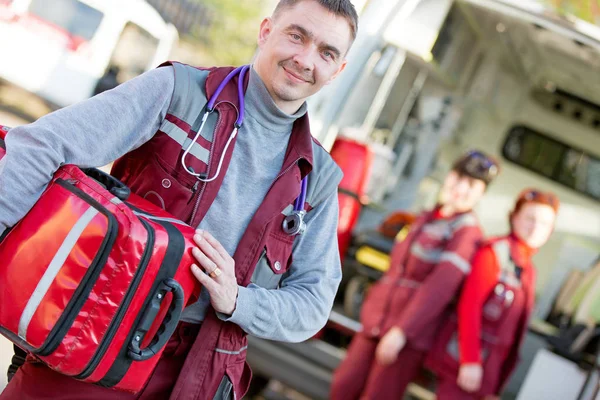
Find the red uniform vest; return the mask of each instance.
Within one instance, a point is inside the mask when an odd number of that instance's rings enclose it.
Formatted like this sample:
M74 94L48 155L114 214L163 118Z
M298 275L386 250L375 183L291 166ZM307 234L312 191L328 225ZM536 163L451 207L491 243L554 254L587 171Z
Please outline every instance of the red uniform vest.
M499 394L518 361L518 352L526 331L529 318L534 304L535 270L531 265L519 266L515 264L513 253L514 239L505 237L488 242L485 246L490 246L495 255L498 269L497 282L493 291L489 295L481 311L481 360L484 371L481 388L477 395L483 396ZM453 315L441 330L432 349L427 358L426 365L442 378L456 381L459 367L460 351L457 334L458 329L457 316Z
M403 241L396 244L392 250L390 271L371 288L361 311L361 319L364 334L370 337L379 338L395 325L403 330L410 346L420 351L430 349L437 328L447 316L447 310L470 268L470 260L482 235L477 218L470 212L461 214L448 218L435 218L435 211L423 213L411 226L409 234Z
M175 89L168 113L156 135L147 143L118 160L113 167L112 174L130 186L133 191L193 226L198 226L216 197L226 173L235 144L229 146L219 178L205 185L182 169L181 156L196 133L203 115L205 104L232 68L216 68L204 70L176 63L169 63L175 69ZM248 286L257 267L266 267L279 277L286 272L291 263L293 237L285 234L282 228L285 212L299 195L301 179L309 174L306 210L310 210L337 190L342 173L326 152L316 142L310 134L308 115L295 121L281 171L251 221L234 254L238 284ZM246 333L236 324L221 321L214 312L209 311L186 361L170 398L180 400L211 399L225 375L233 382L236 397L241 398L246 391L251 379L251 372L245 360L247 344ZM211 114L199 140L192 147L185 161L196 173L214 174L237 116L236 110L229 102L238 106L237 81L235 76L221 93L215 113Z

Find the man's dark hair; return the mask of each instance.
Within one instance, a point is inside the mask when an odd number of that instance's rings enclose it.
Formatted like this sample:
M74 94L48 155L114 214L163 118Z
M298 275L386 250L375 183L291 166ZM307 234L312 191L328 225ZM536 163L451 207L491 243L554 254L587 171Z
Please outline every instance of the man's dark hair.
M341 16L347 20L351 29L352 40L353 42L356 38L358 27L358 15L354 6L350 0L311 0L316 1L322 6L337 16ZM303 1L309 1L307 0L280 0L275 9L273 15L275 17L284 9L293 7L297 4Z

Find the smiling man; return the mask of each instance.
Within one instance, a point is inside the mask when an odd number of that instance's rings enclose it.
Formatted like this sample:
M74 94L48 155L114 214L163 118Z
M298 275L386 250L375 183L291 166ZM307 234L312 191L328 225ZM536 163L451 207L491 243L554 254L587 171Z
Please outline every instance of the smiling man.
M185 308L180 327L170 341L147 387L137 395L122 393L60 375L30 358L17 372L0 399L182 399L241 398L249 385L250 373L245 363L246 333L273 340L296 342L312 337L326 322L341 276L336 234L338 210L337 187L342 175L338 167L310 134L305 100L336 78L346 65L345 57L357 33L357 14L349 0L281 0L271 18L266 18L260 26L258 57L249 69L218 68L201 69L172 62L86 101L45 116L34 123L11 130L6 137L7 154L0 165L0 235L28 212L60 165L101 166L116 159L112 174L130 186L133 191L197 228L194 273L202 287L197 301ZM287 222L291 218L306 228L300 234ZM110 386L115 382L100 380L101 386Z

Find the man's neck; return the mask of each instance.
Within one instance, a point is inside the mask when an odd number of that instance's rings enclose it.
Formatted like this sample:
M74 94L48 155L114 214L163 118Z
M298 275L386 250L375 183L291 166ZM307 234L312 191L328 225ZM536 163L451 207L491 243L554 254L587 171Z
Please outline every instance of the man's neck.
M297 101L293 102L285 101L277 98L274 94L269 91L270 94L278 108L287 114L292 115L296 114L301 108L304 103L304 100Z
M273 132L282 132L289 133L294 122L305 114L306 110L306 106L301 106L299 110L295 113L290 114L279 108L273 99L263 81L255 70L251 70L248 87L245 94L247 115L259 121L262 126Z
M253 66L254 71L255 71L265 85L270 96L275 104L280 110L289 115L293 115L297 113L301 109L305 102L305 100L287 101L283 100L276 95L273 91L271 87L265 83L269 80L261 73L260 69Z

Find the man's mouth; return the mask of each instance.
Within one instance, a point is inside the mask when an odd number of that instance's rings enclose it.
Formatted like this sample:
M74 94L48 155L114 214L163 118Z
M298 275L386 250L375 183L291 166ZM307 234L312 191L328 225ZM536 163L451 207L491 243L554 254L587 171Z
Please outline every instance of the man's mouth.
M290 79L299 83L309 83L311 82L307 79L306 79L299 74L296 73L290 70L285 67L283 67L283 68L286 73L290 78Z

